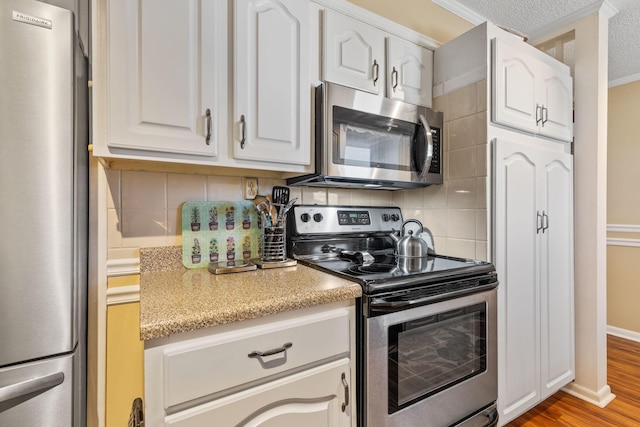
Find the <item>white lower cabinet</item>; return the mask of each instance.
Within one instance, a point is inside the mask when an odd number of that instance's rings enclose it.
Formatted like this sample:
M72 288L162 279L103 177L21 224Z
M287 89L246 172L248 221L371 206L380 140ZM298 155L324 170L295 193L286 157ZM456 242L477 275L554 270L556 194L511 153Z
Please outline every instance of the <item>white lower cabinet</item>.
M495 263L500 282L498 307L499 385L498 406L501 424L507 423L560 389L575 378L574 329L573 259L573 162L571 154L549 148L560 144L540 141L523 143L497 139L494 146L495 160Z
M147 425L188 427L209 425L224 426L301 426L310 427L351 426L354 411L353 396L354 371L350 352L353 347L355 318L353 305L331 304L326 307L320 306L170 336L145 342L145 420Z
M342 359L247 390L167 417L165 425L178 427L225 426L298 427L327 427L350 426L351 421L348 413L342 411L342 407L348 400L350 391L346 380L350 374L349 359Z

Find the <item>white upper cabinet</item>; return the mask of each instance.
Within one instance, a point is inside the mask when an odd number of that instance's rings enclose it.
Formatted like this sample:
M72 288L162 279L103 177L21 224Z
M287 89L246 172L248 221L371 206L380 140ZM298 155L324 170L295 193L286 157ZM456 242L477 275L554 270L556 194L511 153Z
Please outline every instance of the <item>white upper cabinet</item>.
M324 66L324 80L340 84L376 94L384 94L385 59L384 54L384 33L378 29L360 21L341 14L332 10L325 10L324 17L324 50L323 54Z
M395 99L399 99L414 104L431 106L432 102L433 60L433 52L423 47L391 35L387 37L387 97Z
M110 149L131 149L202 156L217 156L219 141L217 131L224 121L219 119L219 104L227 101L216 93L216 81L220 76L220 69L214 57L225 41L226 17L216 0L186 0L182 1L162 0L146 0L114 1L106 1L106 43L103 54L97 61L104 61L106 69L105 79L97 82L105 96L105 104L94 107L103 112L103 118L96 123L100 137L94 147L94 154L110 156Z
M235 32L234 49L234 127L233 156L237 159L253 160L302 165L309 165L311 161L310 123L311 89L309 74L309 26L310 14L308 1L292 0L236 0L234 15Z
M387 97L406 101L410 103L428 106L432 106L433 51L383 31L362 21L346 16L332 10L325 10L324 15L323 48L323 74L324 80Z
M572 92L572 81L568 68L559 64L549 65L536 56L527 54L524 43L515 44L505 39L495 38L493 42L493 120L497 123L560 140L570 142L572 138L573 123ZM549 56L549 63L554 60Z

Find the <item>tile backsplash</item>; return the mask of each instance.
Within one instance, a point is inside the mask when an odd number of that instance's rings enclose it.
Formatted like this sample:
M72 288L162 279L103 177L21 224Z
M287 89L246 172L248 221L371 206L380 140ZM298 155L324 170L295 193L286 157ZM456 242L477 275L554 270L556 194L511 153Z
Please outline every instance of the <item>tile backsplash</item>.
M405 219L416 218L433 232L437 252L449 255L487 260L487 199L486 80L434 99L434 107L445 113L445 184L418 189L392 191L368 190L330 189L306 187L291 187L291 197L297 197L301 204L317 204L400 206ZM182 246L181 227L181 205L189 201L242 201L242 177L106 169L109 194L108 213L108 259L138 258L140 247ZM270 194L273 186L285 184L283 180L271 178L258 178L259 194Z

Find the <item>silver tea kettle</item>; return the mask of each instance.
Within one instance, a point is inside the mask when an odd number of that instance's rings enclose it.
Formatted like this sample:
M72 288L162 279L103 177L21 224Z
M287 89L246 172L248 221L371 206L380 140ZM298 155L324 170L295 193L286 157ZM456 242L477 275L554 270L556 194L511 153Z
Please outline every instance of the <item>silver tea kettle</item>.
M415 219L410 219L403 222L401 229L401 237L398 237L395 232L390 234L395 243L395 252L398 257L410 257L414 258L421 257L427 257L429 254L429 247L426 241L418 236L424 231L422 223ZM417 233L414 235L413 229L405 232L405 225L412 222L418 224L419 228Z

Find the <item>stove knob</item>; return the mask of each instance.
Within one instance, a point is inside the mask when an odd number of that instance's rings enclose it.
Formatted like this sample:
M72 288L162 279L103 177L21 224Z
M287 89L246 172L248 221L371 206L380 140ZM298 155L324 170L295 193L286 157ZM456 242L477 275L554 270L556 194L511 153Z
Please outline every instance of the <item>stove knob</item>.
M315 222L320 222L324 219L323 218L322 214L318 213L317 213L313 215L313 218Z
M300 217L301 221L306 223L307 222L310 220L310 215L307 213L303 213Z
M388 222L391 218L391 215L387 213L384 213L382 216L382 218L384 222Z
M392 214L391 217L392 221L398 221L400 218L401 217L397 214Z

